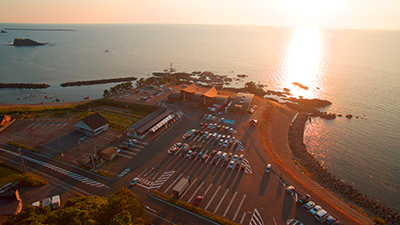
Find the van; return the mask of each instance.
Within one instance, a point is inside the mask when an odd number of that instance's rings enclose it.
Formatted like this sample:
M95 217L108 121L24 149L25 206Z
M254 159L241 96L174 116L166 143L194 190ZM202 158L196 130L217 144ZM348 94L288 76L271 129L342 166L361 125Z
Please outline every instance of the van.
M48 196L48 198L44 198L42 201L42 206L50 206L51 204L51 200Z
M321 221L323 220L330 215L323 209L322 209L319 211L314 215L315 219L319 220L317 221Z
M60 196L58 195L56 195L52 197L51 204L51 208L54 210L60 208Z

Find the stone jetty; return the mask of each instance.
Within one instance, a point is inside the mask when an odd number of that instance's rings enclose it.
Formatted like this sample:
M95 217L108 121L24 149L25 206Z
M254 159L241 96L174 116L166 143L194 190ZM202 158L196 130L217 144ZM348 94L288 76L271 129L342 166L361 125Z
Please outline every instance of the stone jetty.
M44 89L50 87L50 85L48 84L43 84L45 83L40 84L34 83L0 83L0 88L16 88L33 89Z
M94 80L82 81L70 82L66 82L59 85L63 87L73 86L92 85L101 84L112 83L116 83L123 82L134 81L138 79L135 77L123 77L125 78L120 78L102 79Z

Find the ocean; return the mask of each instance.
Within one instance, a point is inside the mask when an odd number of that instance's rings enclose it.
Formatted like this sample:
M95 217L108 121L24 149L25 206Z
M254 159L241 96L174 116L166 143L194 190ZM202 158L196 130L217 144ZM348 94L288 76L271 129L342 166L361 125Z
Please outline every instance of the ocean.
M297 97L326 99L332 102L331 106L321 109L328 112L354 115L351 120L344 117L328 120L313 118L306 126L304 141L308 147L324 165L331 172L363 193L400 212L400 96L400 30L353 30L327 29L308 27L272 27L250 26L136 24L103 25L51 24L0 24L0 29L10 28L51 29L71 29L75 31L54 31L10 30L6 33L0 33L0 82L48 83L52 87L41 90L0 89L0 103L36 103L53 101L57 97L62 101L79 101L88 96L92 99L101 98L103 90L117 84L108 84L65 88L58 86L63 82L135 76L148 78L152 72L163 71L172 63L178 72L207 71L233 78L240 74L245 74L249 77L230 83L235 87L243 86L245 82L250 81L267 85L267 89L281 91L285 88L289 88L292 94ZM29 38L39 42L48 42L47 46L29 47L19 47L9 46L15 38ZM298 82L310 88L305 90L293 85L292 82ZM54 97L47 101L44 96Z

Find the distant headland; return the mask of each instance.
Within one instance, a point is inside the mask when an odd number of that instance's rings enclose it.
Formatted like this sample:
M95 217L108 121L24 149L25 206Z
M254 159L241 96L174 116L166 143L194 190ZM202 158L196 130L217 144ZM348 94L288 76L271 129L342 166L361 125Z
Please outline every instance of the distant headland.
M44 43L36 42L36 41L29 39L25 39L15 38L14 41L13 45L16 46L41 46L46 44Z

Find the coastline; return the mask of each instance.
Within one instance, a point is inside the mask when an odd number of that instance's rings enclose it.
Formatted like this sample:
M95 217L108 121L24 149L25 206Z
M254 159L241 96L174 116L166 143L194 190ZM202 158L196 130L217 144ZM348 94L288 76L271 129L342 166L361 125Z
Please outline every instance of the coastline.
M353 187L329 172L315 157L314 155L309 152L303 140L306 122L310 117L304 113L300 113L289 129L288 140L291 150L295 158L301 162L302 166L305 166L310 173L318 183L326 189L338 195L342 198L349 204L356 204L353 208L361 207L369 211L373 215L385 220L389 224L396 224L400 219L398 213L383 205L377 200L369 198L369 197L359 192Z
M257 129L260 136L260 141L263 148L274 166L274 170L278 176L287 181L292 185L299 188L301 195L310 194L314 200L323 206L327 211L340 218L343 224L373 224L372 219L360 213L326 189L316 181L310 178L310 176L302 170L296 162L292 152L291 151L289 145L291 141L289 138L289 128L292 119L297 111L291 109L279 103L269 101L267 110L266 108L263 115L264 120L260 124ZM300 146L304 142L301 141Z

